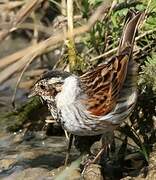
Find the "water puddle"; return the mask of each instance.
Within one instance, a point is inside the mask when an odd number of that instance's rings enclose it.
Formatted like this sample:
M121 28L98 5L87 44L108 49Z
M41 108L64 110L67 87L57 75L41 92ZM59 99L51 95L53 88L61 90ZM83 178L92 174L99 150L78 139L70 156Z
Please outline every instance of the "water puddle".
M23 135L22 132L21 133L15 134L0 134L0 178L7 178L11 176L14 180L13 176L17 175L20 172L25 170L26 169L35 168L39 168L47 170L51 170L58 167L63 163L66 151L66 142L64 137L48 137L42 136L43 132L40 132L32 133L32 138L26 139L26 137L24 136L30 136L30 134L27 135Z

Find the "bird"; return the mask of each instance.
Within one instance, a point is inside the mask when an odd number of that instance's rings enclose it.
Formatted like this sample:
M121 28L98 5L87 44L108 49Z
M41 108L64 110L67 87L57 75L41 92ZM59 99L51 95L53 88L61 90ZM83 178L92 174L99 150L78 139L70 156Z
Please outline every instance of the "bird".
M104 61L103 63L79 76L70 72L68 72L57 70L52 70L44 73L34 85L31 92L30 97L35 96L40 96L46 103L51 114L56 121L61 124L62 128L73 135L82 136L93 136L105 134L113 131L130 115L134 108L137 100L137 66L133 58L133 50L136 34L143 15L143 13L129 10L127 14L121 37L116 55Z

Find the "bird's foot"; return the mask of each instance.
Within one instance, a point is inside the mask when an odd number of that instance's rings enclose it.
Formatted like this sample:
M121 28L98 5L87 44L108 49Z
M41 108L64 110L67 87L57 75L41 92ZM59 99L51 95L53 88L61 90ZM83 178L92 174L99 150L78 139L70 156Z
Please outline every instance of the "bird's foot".
M84 167L82 173L83 176L85 172L88 168L90 166L93 164L99 163L98 162L98 161L103 153L104 153L106 149L105 146L98 152L98 154L97 155L93 157L93 156L86 160L84 164Z
M88 154L86 154L83 158L81 165L82 169L82 174L81 172L82 176L83 176L88 168L92 166L93 164L97 163L96 159L97 160L96 158L95 160L96 156L90 153Z

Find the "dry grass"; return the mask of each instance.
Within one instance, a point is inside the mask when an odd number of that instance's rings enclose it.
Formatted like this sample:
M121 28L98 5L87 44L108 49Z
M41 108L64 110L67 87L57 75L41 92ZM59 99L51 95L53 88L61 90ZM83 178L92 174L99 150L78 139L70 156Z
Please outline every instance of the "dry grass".
M24 67L24 71L22 71L22 75L24 73L28 66L35 58L44 54L60 45L60 43L70 36L72 35L68 35L70 34L62 32L55 33L55 34L44 40L38 43L31 45L28 47L12 54L7 56L0 59L0 66L1 70L0 75L0 83L2 83L7 80L7 79L18 71L21 71ZM34 1L30 0L32 1L27 1L27 3L23 5L24 4L22 3L18 4L13 8L21 6L22 5L21 7L14 16L11 21L7 24L6 28L3 28L0 33L0 40L3 40L8 36L14 31L15 31L20 27L19 25L23 23L29 17L30 19L31 13L44 1L42 0L38 1ZM90 30L90 29L100 17L103 13L107 12L108 8L112 5L110 1L104 1L104 3L99 7L97 9L94 13L90 18L86 24L81 26L74 29L73 30L73 36L77 36L86 32ZM6 5L4 2L3 6ZM35 32L35 28L34 26L34 30ZM12 8L8 8L11 9L12 11ZM69 17L71 16L70 14Z

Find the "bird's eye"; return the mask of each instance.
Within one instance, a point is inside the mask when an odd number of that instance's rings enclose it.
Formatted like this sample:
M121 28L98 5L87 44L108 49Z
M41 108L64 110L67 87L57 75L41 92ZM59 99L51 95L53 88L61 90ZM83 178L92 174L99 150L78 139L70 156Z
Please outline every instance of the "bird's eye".
M45 86L44 85L40 85L40 87L43 91L45 88Z

